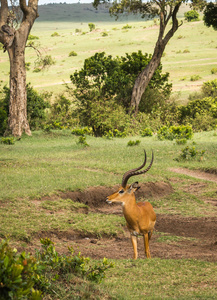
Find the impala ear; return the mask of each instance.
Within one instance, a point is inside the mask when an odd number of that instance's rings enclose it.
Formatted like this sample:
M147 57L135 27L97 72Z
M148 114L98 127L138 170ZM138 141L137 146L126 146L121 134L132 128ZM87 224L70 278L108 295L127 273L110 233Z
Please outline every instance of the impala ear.
M133 182L135 183L131 184L130 188L129 188L131 192L133 189L133 192L137 191L140 187L138 184L138 182Z

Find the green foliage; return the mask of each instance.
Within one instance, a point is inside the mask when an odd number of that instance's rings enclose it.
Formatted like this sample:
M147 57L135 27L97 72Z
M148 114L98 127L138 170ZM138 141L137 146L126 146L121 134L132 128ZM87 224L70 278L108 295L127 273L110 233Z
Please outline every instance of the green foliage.
M185 20L187 20L188 22L199 21L199 14L196 10L192 10L190 11L189 11L185 13L184 12Z
M15 140L14 137L2 137L1 139L1 143L9 145L14 145L15 144Z
M27 93L27 116L30 126L33 130L42 126L42 122L46 120L46 114L45 110L50 107L48 100L50 96L50 95L46 93L44 94L39 94L29 83L26 85ZM9 113L9 105L10 91L8 87L4 86L2 90L0 91L2 94L0 102L0 134L3 134L7 124L7 117Z
M55 64L56 63L54 59L53 59L51 55L46 55L45 57L41 57L35 64L35 67L34 72L39 72L50 66Z
M139 140L134 141L130 140L127 144L127 146L136 146L140 144L142 142Z
M88 147L89 146L87 142L86 141L86 137L82 135L83 136L79 136L79 138L77 144L79 144L85 147Z
M191 160L197 158L202 161L203 159L203 155L205 154L205 150L199 151L197 151L195 146L191 146L193 147L186 146L182 151L178 158L174 159L178 161L185 160Z
M104 37L108 36L108 34L105 30L102 34L103 38Z
M95 24L91 23L88 23L88 25L90 32L94 30L95 28Z
M85 128L74 128L71 133L74 135L79 136L92 135L92 129L88 127L83 127Z
M152 136L153 134L152 130L150 128L146 128L144 129L140 132L140 133L142 137L148 136Z
M95 55L85 60L83 68L70 76L72 82L75 86L73 93L76 98L78 107L78 113L80 117L82 125L87 126L92 126L93 130L95 136L101 136L115 128L122 132L125 128L129 129L130 119L126 112L129 110L132 91L136 78L143 68L149 63L151 56L147 54L143 55L141 51L138 51L120 58L118 57L106 56L104 52L95 54ZM171 91L171 85L167 84L169 73L163 74L161 64L155 72L145 95L140 104L140 110L149 113L162 108L162 106Z
M193 136L193 131L191 126L187 126L182 125L178 126L172 126L170 127L164 126L159 129L157 133L158 139L160 140L169 139L167 140L180 139L191 139Z
M42 292L46 294L55 294L55 282L64 274L69 273L73 273L86 278L97 283L101 282L105 275L106 270L114 267L114 263L109 263L105 257L102 262L90 264L90 259L80 255L82 254L75 255L73 248L68 248L70 255L60 255L56 250L53 243L50 239L46 238L41 240L42 250L36 250L35 256L33 256L24 252L18 254L16 249L12 250L9 245L8 241L2 240L0 244L0 299L3 300L9 299L38 300L42 299Z
M207 97L205 98L188 101L190 102L186 105L181 106L177 109L179 109L179 116L178 118L180 123L185 124L189 123L192 124L193 129L197 131L204 130L204 131L213 129L216 127L217 123L217 97L213 98L211 97ZM214 91L211 87L211 90L209 85L204 85L204 91L207 87L207 89L206 93L210 92L211 93L215 93L215 89Z
M200 75L193 75L190 77L190 81L196 81L202 78L201 77Z
M217 7L215 3L211 2L207 4L205 9L204 12L204 18L203 16L204 23L207 27L211 27L212 26L214 30L217 30Z
M217 68L212 68L211 70L211 74L217 74Z
M217 97L217 79L213 79L215 80L208 81L203 83L202 89L202 93L203 93L205 97Z
M46 124L54 124L54 121L62 126L66 127L70 127L75 125L76 123L77 125L78 120L77 116L73 117L74 109L73 104L74 103L65 96L61 94L60 93L55 99L50 106L50 110L47 114Z
M128 24L125 25L121 28L124 29L131 29L133 27Z
M40 39L38 38L40 37L29 34L28 39L29 40L33 40Z
M60 36L58 32L53 32L55 33L51 34L51 37L55 37Z
M73 56L77 56L77 53L75 51L71 51L69 54L69 57Z
M41 292L33 289L35 282L36 273L37 267L37 262L35 258L29 254L22 252L21 254L17 254L16 249L12 250L9 246L8 241L2 240L0 244L0 299L20 299L37 300L41 299Z
M176 144L181 145L183 145L187 143L187 139L185 138L180 139L182 138L178 139L176 139Z

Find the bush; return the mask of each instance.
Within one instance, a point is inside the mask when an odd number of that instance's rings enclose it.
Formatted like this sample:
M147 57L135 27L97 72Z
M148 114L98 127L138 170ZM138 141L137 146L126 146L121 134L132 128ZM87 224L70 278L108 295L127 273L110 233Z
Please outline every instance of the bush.
M152 136L153 134L152 130L150 128L146 128L140 132L141 136L144 137L148 136Z
M39 38L40 37L29 34L28 39L28 40L32 40L39 39Z
M51 33L51 37L61 36L58 34L60 33L55 32L52 34Z
M80 136L78 140L77 144L81 144L82 146L87 147L89 146L87 142L86 141L86 137L84 136Z
M2 137L1 139L1 143L10 145L14 145L15 141L16 140L12 137Z
M79 136L91 135L92 134L92 130L90 128L86 127L82 128L74 128L71 133L74 135Z
M0 299L34 300L38 300L42 299L42 292L48 295L50 300L55 293L55 281L61 279L62 275L68 273L73 273L79 276L85 277L89 280L99 283L105 277L105 273L107 269L114 267L113 263L109 263L105 257L100 263L90 263L90 259L80 255L82 254L75 255L73 248L69 248L69 255L60 255L55 249L53 242L47 238L41 240L42 249L36 251L34 256L28 253L23 252L19 255L16 249L12 250L9 245L8 241L2 240L0 244Z
M211 70L211 74L217 74L217 68L212 68Z
M94 30L95 28L95 24L91 23L88 23L89 28L90 32Z
M46 117L46 113L45 109L50 107L48 100L50 96L48 93L40 94L28 83L26 86L27 92L27 118L29 122L31 129L34 130L42 127L43 125L42 124L44 120L45 122ZM10 91L8 87L4 86L2 92L2 99L0 102L0 126L4 126L0 128L0 134L3 133L6 126L7 116L5 119L5 113L3 112L2 122L1 119L1 111L2 113L1 106L5 112L6 112L8 117L9 111L9 105Z
M200 75L193 75L190 77L190 81L196 81L202 78L201 77Z
M202 88L202 92L205 97L217 97L217 79L213 79L215 80L208 81L203 83Z
M172 126L170 127L164 126L159 129L157 133L158 139L162 140L166 139L170 140L177 139L191 139L193 136L193 132L192 127L188 126L181 125L179 126Z
M178 161L185 160L191 160L197 158L199 158L199 160L203 160L203 155L205 154L205 150L199 151L196 150L195 146L190 147L188 146L184 148L181 153L178 158L174 159Z
M128 146L136 146L140 144L142 142L139 140L134 141L130 140L127 145Z
M186 20L189 22L195 21L199 21L199 13L195 10L190 10L192 11L187 11L189 12L184 13L185 19Z
M69 57L73 56L77 56L77 53L75 51L71 51L69 54Z

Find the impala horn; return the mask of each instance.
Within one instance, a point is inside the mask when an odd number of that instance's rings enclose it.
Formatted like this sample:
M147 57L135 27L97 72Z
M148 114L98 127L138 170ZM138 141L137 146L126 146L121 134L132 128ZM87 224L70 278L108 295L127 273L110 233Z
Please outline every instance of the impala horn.
M132 169L128 171L123 175L122 182L122 187L125 188L127 184L128 179L133 176L143 174L147 172L151 167L153 163L154 157L153 150L152 153L152 159L149 165L145 170L139 171L140 170L146 165L147 155L146 156L146 152L144 149L145 158L143 163L140 167L133 169Z

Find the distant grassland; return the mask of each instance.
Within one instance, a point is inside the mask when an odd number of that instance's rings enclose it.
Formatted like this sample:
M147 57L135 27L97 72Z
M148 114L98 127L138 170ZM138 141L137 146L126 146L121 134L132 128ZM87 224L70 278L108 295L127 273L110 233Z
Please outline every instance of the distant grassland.
M39 17L33 27L31 34L39 37L39 40L35 40L35 44L40 43L39 49L43 55L50 55L55 59L56 63L44 71L39 73L34 73L33 71L36 54L34 50L29 48L26 49L26 62L30 62L30 69L27 73L27 82L30 82L38 91L51 91L57 94L64 91L63 82L70 82L70 76L76 69L80 69L83 65L85 59L93 55L97 52L104 52L113 56L123 56L127 53L131 53L140 50L144 53L153 53L154 46L158 35L158 20L144 20L136 16L128 16L122 17L117 21L109 16L107 8L102 7L97 11L89 4L60 4L58 5L47 5L39 7ZM170 72L170 80L173 84L173 93L176 100L185 101L190 93L199 90L203 82L217 78L217 74L211 74L211 69L217 68L217 48L216 31L204 26L203 21L189 23L185 22L178 30L167 46L162 60L163 68L163 72ZM8 54L0 51L0 78L3 84L8 84L9 70ZM185 4L179 12L180 22L188 8ZM88 22L94 23L97 27L93 32L89 32ZM68 57L71 51L75 51L77 56ZM196 75L199 78L193 82L191 77ZM127 23L131 27L127 29L122 29ZM58 32L58 36L52 37L53 32ZM107 32L107 36L103 37L102 32Z

